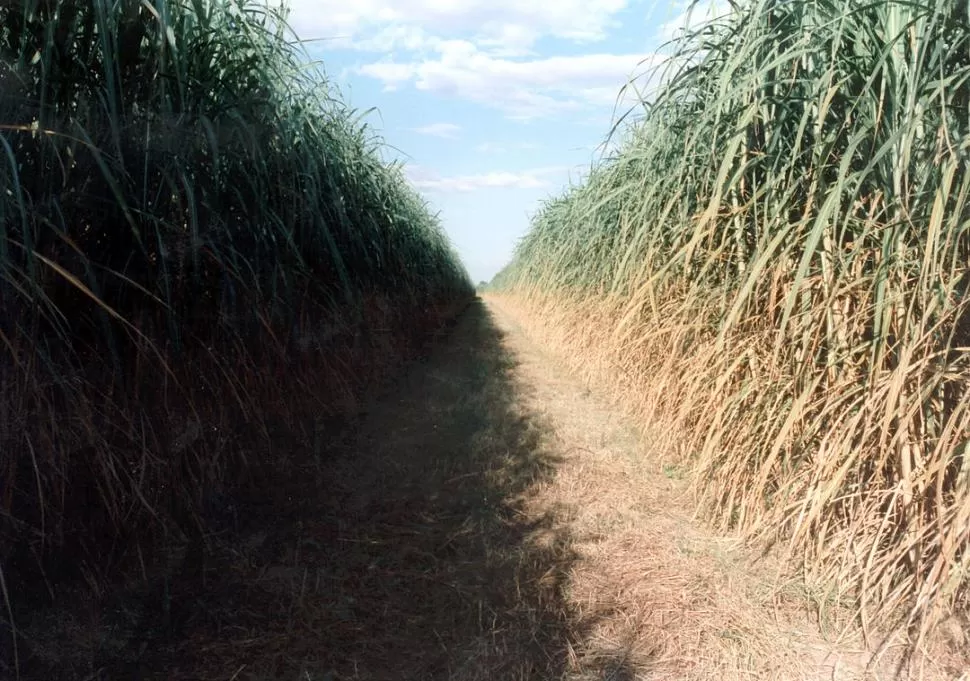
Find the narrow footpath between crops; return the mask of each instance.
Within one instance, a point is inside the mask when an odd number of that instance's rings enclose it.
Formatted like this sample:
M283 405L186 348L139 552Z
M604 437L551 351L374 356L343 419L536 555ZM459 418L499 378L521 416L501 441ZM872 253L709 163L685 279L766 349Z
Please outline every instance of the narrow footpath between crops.
M636 679L862 679L866 658L851 642L825 643L817 625L778 601L778 591L732 540L711 536L690 514L682 479L650 456L650 445L602 398L576 382L522 332L513 314L494 302L475 301L425 361L416 363L370 405L328 459L307 463L304 471L225 557L199 567L195 580L173 581L165 623L155 622L152 635L128 644L125 663L106 661L100 678L332 681L348 679L551 679L629 681Z

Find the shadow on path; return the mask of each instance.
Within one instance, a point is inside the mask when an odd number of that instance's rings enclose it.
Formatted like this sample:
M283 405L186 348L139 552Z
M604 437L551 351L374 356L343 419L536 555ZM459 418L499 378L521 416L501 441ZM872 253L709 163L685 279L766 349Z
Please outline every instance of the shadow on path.
M572 643L579 640L563 591L574 555L569 534L552 513L540 517L524 512L523 496L553 473L555 436L545 420L523 408L524 387L515 377L515 363L482 301L474 301L426 360L413 364L366 412L333 454L316 460L310 451L295 479L275 488L260 520L219 556L203 560L174 584L159 611L165 624L138 643L138 660L112 672L109 664L100 678L292 680L385 679L553 679L566 677ZM618 668L611 678L630 678Z

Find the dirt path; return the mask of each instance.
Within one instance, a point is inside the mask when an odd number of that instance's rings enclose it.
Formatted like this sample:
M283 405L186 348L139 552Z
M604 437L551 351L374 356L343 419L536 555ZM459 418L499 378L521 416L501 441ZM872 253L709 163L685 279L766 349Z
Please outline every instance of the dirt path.
M200 568L171 600L183 604L165 641L153 640L135 665L125 669L146 679L328 680L361 679L554 679L564 677L574 632L564 589L574 559L568 529L553 511L537 514L525 510L529 491L551 479L557 465L557 445L550 422L527 407L530 386L522 381L503 333L480 302L472 304L426 361L416 363L380 398L367 405L354 430L330 446L324 461L308 463L296 481L267 505L266 516L224 559Z
M332 681L351 679L552 679L616 681L639 679L856 679L859 660L845 641L836 649L822 643L816 626L794 626L771 615L778 591L767 588L731 541L706 536L689 517L677 475L649 457L649 447L605 402L575 382L523 334L509 310L475 302L427 360L416 364L381 398L368 405L356 427L331 446L338 454L307 462L291 485L275 490L262 518L218 557L202 559L167 592L163 620L127 645L127 660L103 665L100 678Z

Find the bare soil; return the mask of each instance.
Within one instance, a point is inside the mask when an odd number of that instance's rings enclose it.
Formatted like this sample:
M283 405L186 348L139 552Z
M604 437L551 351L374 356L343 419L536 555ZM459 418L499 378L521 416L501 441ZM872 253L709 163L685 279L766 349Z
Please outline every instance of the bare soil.
M873 657L858 640L827 631L823 620L811 617L795 584L780 587L774 571L733 538L714 535L692 516L684 480L658 456L663 433L647 438L603 396L573 379L560 363L524 333L513 311L496 300L474 302L424 361L417 362L361 408L359 418L299 456L300 466L268 482L262 502L249 505L232 531L184 549L178 568L159 585L57 613L39 613L21 623L23 667L44 671L34 678L336 681L354 679L545 679L619 681L638 679L850 679L898 677L902 670ZM924 663L924 678L958 678L965 671Z

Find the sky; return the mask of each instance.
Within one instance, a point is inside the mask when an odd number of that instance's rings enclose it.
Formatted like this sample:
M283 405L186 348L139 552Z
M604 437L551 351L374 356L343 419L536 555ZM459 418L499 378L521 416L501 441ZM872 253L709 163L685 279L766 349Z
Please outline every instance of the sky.
M489 281L510 259L517 240L527 232L530 218L546 199L559 195L570 183L579 182L599 154L617 114L636 106L632 89L619 98L623 86L647 74L661 59L656 50L687 20L714 10L704 4L688 13L684 0L383 0L289 0L289 22L313 59L321 61L327 77L351 106L362 111L377 107L365 120L385 139L388 157L403 159L408 177L437 214L474 281Z

